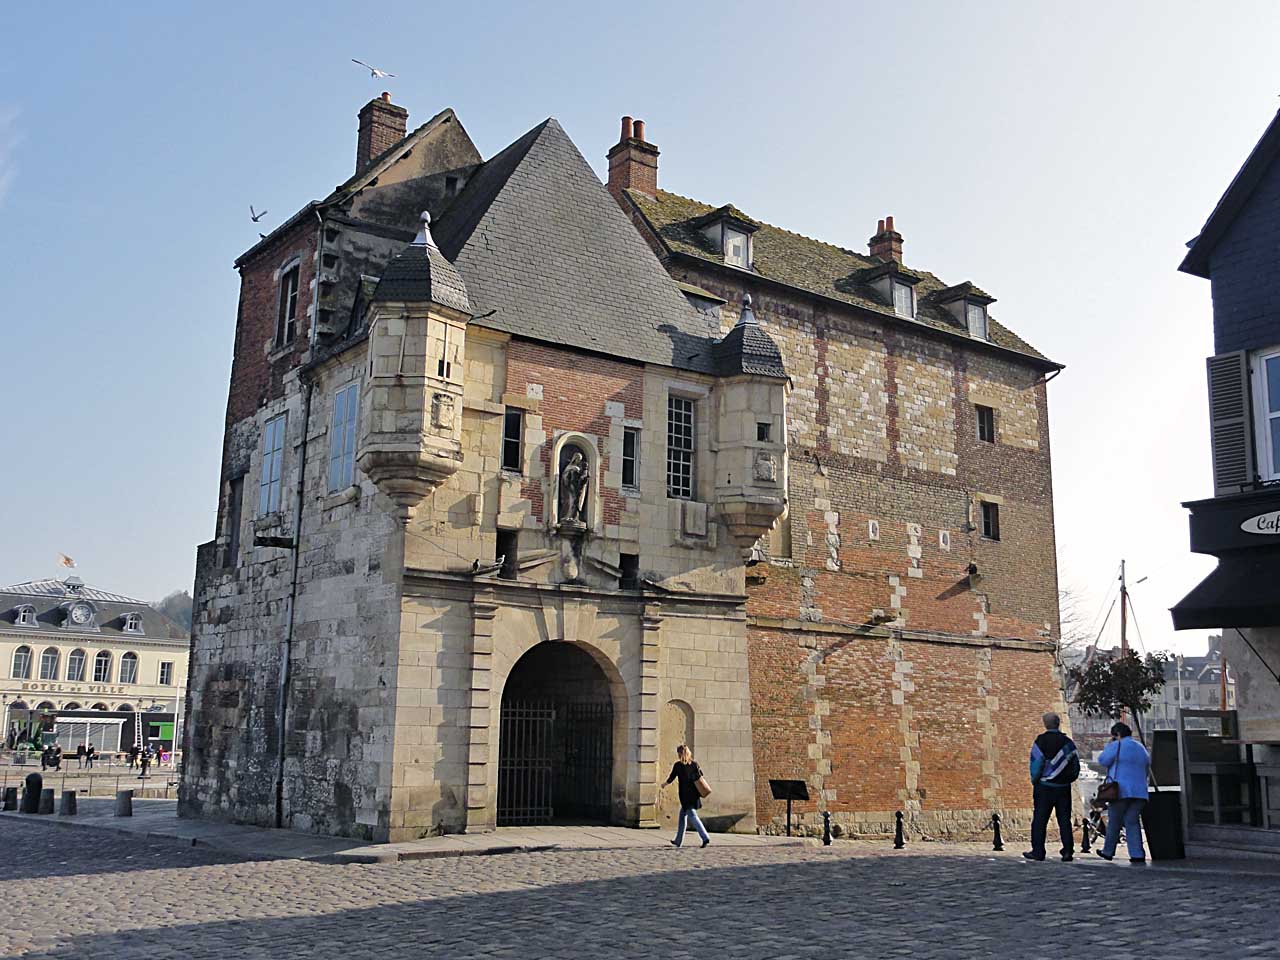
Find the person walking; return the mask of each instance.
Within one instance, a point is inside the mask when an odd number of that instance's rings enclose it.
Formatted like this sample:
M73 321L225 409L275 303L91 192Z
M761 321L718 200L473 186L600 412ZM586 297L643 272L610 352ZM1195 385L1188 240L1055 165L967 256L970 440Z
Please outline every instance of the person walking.
M91 745L89 745L86 750L85 757L85 765L87 769L92 770L94 762L96 758L96 749Z
M86 748L84 742L77 745L76 755L78 768L83 768L85 764Z
M145 747L141 749L138 757L141 769L138 779L145 779L148 775L148 771L152 758L152 756L149 748Z
M1098 764L1108 770L1108 780L1118 784L1119 798L1109 802L1106 834L1103 846L1094 852L1108 862L1114 858L1121 828L1125 831L1131 863L1144 863L1146 858L1142 840L1140 816L1149 796L1148 783L1150 756L1144 745L1132 738L1132 730L1126 723L1118 722L1111 727L1112 741L1098 758Z
M129 764L129 768L132 769L136 767L139 757L140 751L138 745L134 744L128 749Z
M1056 814L1062 846L1060 851L1062 862L1073 861L1074 839L1071 819L1072 801L1071 785L1079 776L1080 769L1078 753L1073 741L1060 730L1061 720L1056 712L1046 712L1041 719L1046 730L1035 739L1030 752L1030 777L1033 788L1033 817L1031 827L1031 849L1022 855L1029 860L1042 861L1046 858L1046 836L1050 814Z
M677 749L677 760L673 765L668 779L661 785L665 788L673 781L678 781L678 790L680 809L677 820L677 828L676 837L670 842L677 848L681 847L687 823L693 827L701 838L703 849L710 844L710 838L696 811L701 805L701 796L697 784L703 775L688 746L681 744Z

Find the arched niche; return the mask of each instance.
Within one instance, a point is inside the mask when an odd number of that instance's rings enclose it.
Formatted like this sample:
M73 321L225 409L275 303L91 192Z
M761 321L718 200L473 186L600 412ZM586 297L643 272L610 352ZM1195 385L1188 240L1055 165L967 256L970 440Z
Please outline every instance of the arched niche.
M581 511L577 519L586 529L598 530L601 519L600 472L600 457L597 440L584 434L576 432L566 432L555 439L552 452L552 491L550 521L551 527L558 527L563 521L575 519L566 513L567 500L571 500L570 491L565 487L565 470L569 465L575 452L582 454L581 468L586 487L581 499Z

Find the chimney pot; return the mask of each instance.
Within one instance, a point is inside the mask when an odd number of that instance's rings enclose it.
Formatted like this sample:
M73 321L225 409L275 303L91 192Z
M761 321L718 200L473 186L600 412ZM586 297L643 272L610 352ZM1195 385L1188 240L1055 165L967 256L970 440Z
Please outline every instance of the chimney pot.
M642 141L645 141L645 121L641 120L634 120L634 137Z
M385 91L381 93L381 99L385 102L391 102L391 97L389 92Z
M886 217L885 222L885 229L890 232L894 232L894 223L892 215Z
M869 249L870 255L883 261L893 260L902 263L902 237L895 229L892 215L878 222L878 228L876 233L869 241Z
M877 227L877 234L883 233L885 230L885 219L879 219Z
M630 211L629 202L623 198L626 190L635 190L650 197L656 196L659 151L655 146L645 141L645 122L628 116L622 116L621 140L609 149L607 156L609 164L607 188L625 211Z
M620 143L632 138L633 134L633 118L629 116L623 116L621 120L621 128Z

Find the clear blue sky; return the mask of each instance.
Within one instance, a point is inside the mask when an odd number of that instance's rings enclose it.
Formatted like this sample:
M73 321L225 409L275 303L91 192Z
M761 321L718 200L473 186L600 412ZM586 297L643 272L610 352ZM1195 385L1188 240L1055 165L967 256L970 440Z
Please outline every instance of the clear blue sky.
M878 218L891 213L905 238L906 260L954 282L970 278L999 298L992 313L1069 369L1050 386L1062 579L1082 592L1087 617L1099 607L1121 555L1129 557L1140 624L1149 648L1176 645L1165 611L1213 562L1188 555L1183 500L1209 494L1203 359L1212 350L1209 284L1175 273L1181 253L1279 105L1276 4L1132 3L1090 6L1010 3L475 4L387 3L374 7L317 0L308 4L216 4L8 5L0 17L0 306L6 351L0 385L6 447L0 493L0 582L54 575L57 551L75 556L86 581L151 599L191 584L195 545L212 537L221 436L238 288L231 261L257 238L246 205L268 209L271 227L351 173L358 108L385 87L417 122L452 105L486 157L550 114L558 118L601 174L622 113L644 118L661 151L660 184L806 234L862 250ZM379 83L348 61L356 56L400 75Z

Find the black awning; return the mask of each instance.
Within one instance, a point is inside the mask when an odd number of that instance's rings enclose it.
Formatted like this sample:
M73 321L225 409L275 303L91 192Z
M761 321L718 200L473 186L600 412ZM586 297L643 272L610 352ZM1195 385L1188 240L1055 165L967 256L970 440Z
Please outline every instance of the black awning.
M1280 551L1269 550L1264 553L1252 555L1228 555L1220 558L1218 567L1185 597L1171 609L1175 630L1227 627L1255 627L1280 626Z

